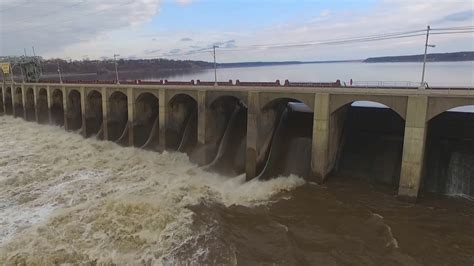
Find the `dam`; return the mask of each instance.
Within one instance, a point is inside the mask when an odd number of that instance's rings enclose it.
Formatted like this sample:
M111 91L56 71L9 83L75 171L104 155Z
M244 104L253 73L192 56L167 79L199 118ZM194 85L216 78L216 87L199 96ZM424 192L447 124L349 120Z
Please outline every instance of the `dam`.
M471 180L474 158L474 120L470 114L447 112L454 108L474 105L474 90L455 88L412 89L383 87L346 87L335 84L276 82L224 82L216 84L212 82L164 82L79 83L2 83L0 113L43 124L53 124L89 137L112 141L124 146L131 146L159 152L167 150L185 152L192 160L206 169L232 176L245 174L247 181L256 178L266 179L282 175L295 174L323 184L332 173L341 172L364 176L398 187L399 198L415 202L421 189L433 192L453 192L474 195L474 184ZM351 103L365 101L381 104L388 108L358 108Z

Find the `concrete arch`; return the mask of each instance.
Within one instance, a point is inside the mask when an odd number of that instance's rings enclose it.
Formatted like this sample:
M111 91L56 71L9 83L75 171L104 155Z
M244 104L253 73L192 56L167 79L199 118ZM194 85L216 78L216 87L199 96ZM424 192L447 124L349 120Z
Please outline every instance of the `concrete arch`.
M403 152L403 145L405 137L405 112L401 112L402 101L392 104L398 111L388 106L386 102L380 102L375 96L354 101L350 98L340 98L334 101L338 104L332 105L329 120L330 129L329 134L329 155L330 169L334 169L337 175L375 183L380 183L395 187L399 185ZM382 105L387 108L367 108L363 106L352 106L350 104L362 101Z
M38 93L36 110L38 113L38 123L43 124L45 124L49 122L48 105L48 99L47 90L44 88L40 88Z
M228 99L232 98L237 99L246 107L248 106L248 102L247 104L248 98L247 93L245 92L219 91L209 91L211 92L207 92L206 98L207 106L210 107L217 101L221 99L227 98Z
M311 170L311 160L312 156L311 152L313 132L313 106L308 106L307 102L313 103L309 98L301 97L293 97L293 95L283 95L279 97L272 95L263 101L260 109L257 140L258 146L258 153L256 169L259 178L266 179L275 177L281 175L295 174L306 178L310 176Z
M108 102L108 114L107 118L108 118L107 124L108 132L108 140L117 141L124 134L127 127L128 119L128 98L126 94L122 92L117 90L112 93L109 97Z
M74 89L69 91L68 96L68 102L67 106L68 108L67 112L68 124L68 129L73 130L77 130L81 129L82 125L82 113L81 94L78 90Z
M22 119L24 115L23 96L22 88L18 86L15 90L14 104L15 116L16 117L22 117Z
M277 102L285 101L285 99L289 101L304 103L306 106L313 110L314 102L314 94L302 93L281 93L267 92L263 92L265 93L260 93L259 97L259 101L261 108L261 110L266 110L264 109L268 108Z
M13 108L12 95L12 91L11 87L7 87L5 90L5 104L4 102L5 108L5 114L10 115L13 113Z
M421 191L442 194L462 194L474 197L474 170L472 167L474 160L474 112L474 104L471 104L453 107L454 105L463 104L462 100L449 103L450 99L446 99L446 103L441 103L434 105L436 112L430 113L430 118L426 124L427 129L426 134L424 152L424 167L425 171L421 177ZM455 110L463 107L469 107L469 110ZM438 114L439 110L449 108L449 109ZM468 104L470 101L463 101Z
M176 99L176 96L180 97L185 96L187 96L191 98L195 101L197 102L198 101L197 96L197 91L184 91L178 90L180 91L167 91L166 93L166 97L168 105L174 100L172 99Z
M102 94L97 90L92 90L87 94L86 101L86 114L85 112L86 132L85 131L86 138L96 134L101 130L103 121L103 117Z
M464 97L462 98L454 97L446 99L445 97L441 98L442 97L432 97L434 98L429 98L427 118L427 122L428 122L435 117L445 112L457 107L469 106L474 105L474 97Z
M25 108L26 116L26 120L29 121L35 121L36 117L35 116L35 107L34 96L34 92L33 88L29 87L26 91Z
M381 104L386 106L392 110L405 120L406 120L407 97L384 96L382 95L363 95L341 94L336 95L331 95L330 102L330 112L331 114L343 107L351 104L358 101L365 101L377 103Z
M152 130L159 127L159 99L153 94L149 92L143 92L137 95L135 105L134 132L134 145L137 147L142 147L151 138L152 142L156 145L159 141L159 130Z
M168 111L166 127L166 141L167 149L185 152L189 152L196 146L197 140L197 120L198 106L195 98L186 93L175 94L168 102Z
M51 115L52 123L55 125L63 126L64 124L64 114L63 97L63 93L61 89L54 89L52 93L52 98L50 110L51 111Z
M216 171L226 175L234 176L245 172L246 158L247 115L248 111L246 103L242 101L242 98L230 95L220 95L219 97L215 97L214 100L209 102L209 107L208 118L206 121L206 131L210 133L206 136L208 145L207 151L209 162L208 169Z

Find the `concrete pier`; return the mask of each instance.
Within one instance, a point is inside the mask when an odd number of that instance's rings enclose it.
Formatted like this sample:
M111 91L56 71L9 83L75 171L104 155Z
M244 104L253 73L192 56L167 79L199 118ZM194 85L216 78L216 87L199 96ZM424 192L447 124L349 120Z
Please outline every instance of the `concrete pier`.
M328 87L308 86L300 87L268 86L268 84L250 83L246 86L215 86L195 85L183 82L170 85L127 84L123 85L107 84L57 84L27 83L19 84L3 83L1 90L1 110L3 114L9 114L40 123L48 122L62 126L67 130L76 130L86 137L98 134L105 140L117 141L124 145L136 145L137 138L143 142L143 136L138 136L137 127L144 133L152 127L149 117L156 106L145 106L152 102L142 97L156 97L158 114L156 120L159 127L156 132L157 150L163 151L169 147L176 148L194 109L197 114L197 125L194 134L197 139L196 149L199 153L199 164L204 165L211 161L224 130L222 123L229 119L229 105L239 103L246 111L245 173L248 180L257 177L262 167L262 161L269 134L275 129L276 113L274 109L277 103L298 102L306 105L313 113L311 157L311 178L322 184L337 166L343 145L344 123L348 108L355 101L370 101L383 104L391 109L405 121L405 125L399 187L399 197L415 201L418 195L423 176L425 146L429 121L438 115L457 106L474 105L474 90L453 89L449 90L441 89L426 90L387 88Z

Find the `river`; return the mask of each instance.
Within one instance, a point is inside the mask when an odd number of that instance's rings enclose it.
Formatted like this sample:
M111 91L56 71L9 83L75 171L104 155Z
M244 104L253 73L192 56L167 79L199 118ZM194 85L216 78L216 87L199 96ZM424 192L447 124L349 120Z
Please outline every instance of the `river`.
M395 189L343 177L333 177L324 185L311 184L296 176L281 177L265 181L244 182L244 176L228 177L204 171L190 162L185 154L168 152L160 153L122 147L110 142L87 139L59 127L40 125L2 115L0 119L0 236L0 264L41 265L61 264L106 265L333 265L472 265L474 261L474 202L463 198L424 195L419 204L414 205L397 201Z
M239 80L243 81L272 82L278 79L282 83L286 80L301 82L334 82L339 79L349 85L351 79L358 85L407 86L405 85L417 86L421 83L422 63L375 63L347 62L345 63L325 63L309 64L281 65L254 67L228 68L218 68L217 77L219 81ZM431 86L463 87L474 88L474 60L465 62L428 62L426 69L426 82ZM130 73L120 72L119 64L119 79L124 80L158 80L163 79L183 81L197 80L206 81L214 81L214 69L179 70L174 71L157 69L156 72L136 73ZM85 74L81 75L74 75L70 73L63 73L64 80L115 80L115 73L100 75ZM56 75L48 75L45 79L51 80L58 79Z
M380 81L387 82L386 85L395 84L402 85L408 82L416 84L421 81L422 63L369 63L353 62L351 63L328 63L272 66L237 68L220 68L217 73L219 81L225 81L232 80L265 82L279 80L282 82L287 79L291 81L306 82L333 82L339 79L349 85L350 79L362 85ZM474 61L466 62L435 62L427 63L426 72L426 80L430 86L474 87ZM162 79L187 81L191 80L214 81L214 69L200 71L162 76L148 75L139 78L151 80Z

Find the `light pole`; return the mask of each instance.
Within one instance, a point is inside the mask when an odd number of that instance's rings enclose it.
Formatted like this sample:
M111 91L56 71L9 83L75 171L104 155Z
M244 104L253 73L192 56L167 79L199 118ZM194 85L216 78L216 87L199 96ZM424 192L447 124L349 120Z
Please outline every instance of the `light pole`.
M424 56L423 63L422 76L421 83L419 89L424 89L426 88L425 79L425 72L427 56L427 51L428 47L434 48L435 46L436 45L431 45L428 43L430 30L430 26L428 24L426 32L427 30L425 45Z
M59 81L61 85L63 83L62 78L60 67L59 62L58 60L57 65L57 70L59 78Z
M213 85L217 86L218 85L217 78L217 71L216 56L216 48L219 48L219 46L215 45L213 45L213 52L214 64L215 84Z
M120 84L119 80L118 71L117 61L117 57L121 55L117 54L114 54L114 62L115 66L116 80L116 84Z

